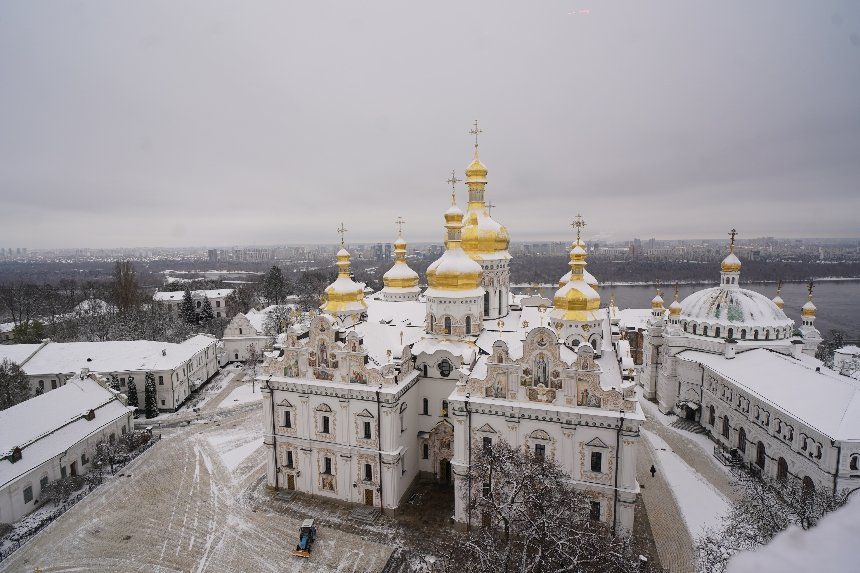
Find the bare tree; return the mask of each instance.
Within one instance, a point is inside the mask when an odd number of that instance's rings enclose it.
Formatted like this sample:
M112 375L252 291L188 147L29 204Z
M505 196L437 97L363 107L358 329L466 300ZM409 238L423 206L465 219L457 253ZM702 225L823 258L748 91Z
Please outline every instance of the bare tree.
M823 516L844 505L847 500L847 491L833 493L830 489L816 490L811 482L792 478L781 480L765 479L741 473L735 485L741 497L733 503L718 529L706 531L696 542L697 556L700 571L707 573L718 573L724 571L729 559L738 552L753 550L766 544L779 533L792 525L806 530L814 527Z
M131 262L127 261L116 261L114 268L112 288L113 301L118 310L122 314L137 309L141 299L134 266Z
M458 544L457 549L440 556L442 570L452 571L555 573L565 571L581 571L622 572L646 570L635 558L630 539L625 536L613 537L604 523L591 518L591 497L573 487L571 478L554 462L498 440L489 447L475 448L468 478L472 485L464 494L476 528Z

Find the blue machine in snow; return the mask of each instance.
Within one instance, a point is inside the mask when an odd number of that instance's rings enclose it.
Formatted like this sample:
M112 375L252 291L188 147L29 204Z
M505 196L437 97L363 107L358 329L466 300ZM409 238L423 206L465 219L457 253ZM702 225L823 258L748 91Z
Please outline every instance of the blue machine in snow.
M305 519L302 524L299 531L299 542L295 550L291 551L292 554L306 558L310 558L311 548L316 535L316 530L313 519Z

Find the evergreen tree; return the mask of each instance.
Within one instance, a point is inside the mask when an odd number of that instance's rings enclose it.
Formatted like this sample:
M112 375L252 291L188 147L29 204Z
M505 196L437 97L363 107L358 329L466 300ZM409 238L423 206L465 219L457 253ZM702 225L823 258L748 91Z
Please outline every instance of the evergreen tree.
M139 403L137 391L133 376L129 376L128 381L128 405L137 408L139 405Z
M158 416L157 397L155 378L152 372L147 372L145 376L145 414L148 419Z
M115 261L112 286L111 288L113 301L119 312L121 314L134 310L139 306L140 295L134 267L130 261Z
M18 364L5 358L0 363L0 410L3 410L26 400L30 397L30 387L29 382L25 374Z
M184 295L183 300L180 306L179 313L180 317L188 324L196 324L198 321L190 289L186 289Z
M205 325L209 325L214 318L214 314L211 303L207 296L205 296L201 311L199 318L200 323Z
M266 275L263 280L262 285L263 296L268 300L269 304L279 305L285 299L287 292L287 283L279 266L274 265Z
M113 372L110 376L110 381L109 385L110 389L111 389L118 392L120 391L120 382L118 376L114 373Z

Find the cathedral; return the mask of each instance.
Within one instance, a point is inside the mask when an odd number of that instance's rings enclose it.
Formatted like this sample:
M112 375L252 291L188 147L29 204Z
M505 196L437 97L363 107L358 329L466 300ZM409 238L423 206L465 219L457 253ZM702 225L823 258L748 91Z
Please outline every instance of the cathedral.
M477 138L473 158L465 172L468 200L464 211L457 205L457 178L452 176L451 206L444 212L444 252L427 268L424 289L420 276L408 265L408 248L401 232L394 243L395 262L384 276L384 289L371 295L350 276L350 255L342 237L337 259L338 278L325 290L324 301L307 332L290 329L280 354L269 357L259 377L264 399L263 437L267 455L267 482L271 488L297 491L396 512L420 480L449 485L456 522L476 523L466 506L469 495L480 495L485 484L468 482L468 468L475 451L500 439L558 463L568 474L576 487L591 498L591 515L616 531L631 531L639 485L636 478L636 456L643 414L631 379L622 376L617 336L612 339L612 308L602 307L598 282L586 269L587 250L580 234L585 223L578 216L568 269L552 299L511 294L507 229L489 215L486 193L488 170L479 158Z

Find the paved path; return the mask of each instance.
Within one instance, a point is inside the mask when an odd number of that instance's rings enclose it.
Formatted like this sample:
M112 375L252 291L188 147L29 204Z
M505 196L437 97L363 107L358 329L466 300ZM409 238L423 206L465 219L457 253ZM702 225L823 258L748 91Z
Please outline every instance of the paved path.
M649 471L652 464L657 464L646 439L642 437L639 442L639 451L637 455L637 477L641 486L641 496L646 509L661 566L672 573L694 573L692 540L677 504L665 480L659 476L652 478Z
M349 532L329 527L320 532L313 556L308 561L288 554L295 545L300 519L294 514L279 514L252 500L252 492L258 489L265 470L264 450L260 445L261 409L250 411L238 409L225 411L217 420L164 431L163 439L55 521L0 566L0 572L32 571L38 566L44 573L64 571L109 572L223 572L348 571L352 572L381 571L391 552L390 547Z

